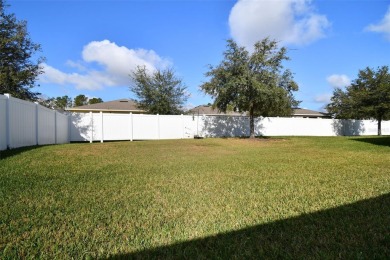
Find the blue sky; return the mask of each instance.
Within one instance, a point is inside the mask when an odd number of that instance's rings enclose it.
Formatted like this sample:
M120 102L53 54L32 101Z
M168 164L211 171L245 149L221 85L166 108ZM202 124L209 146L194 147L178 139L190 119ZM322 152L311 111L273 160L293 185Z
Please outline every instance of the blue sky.
M8 11L15 13L18 18L28 21L28 30L33 41L42 45L42 56L46 57L44 68L45 72L39 79L40 88L35 89L49 97L68 95L73 98L79 94L83 94L89 97L99 97L106 101L124 98L136 98L128 88L131 83L128 74L138 65L145 65L149 69L173 67L178 75L186 85L191 96L186 106L190 107L212 102L211 98L200 91L199 86L208 79L204 77L208 64L216 65L221 61L227 39L232 38L240 44L250 49L254 42L268 36L279 41L281 46L288 47L291 60L285 63L285 67L292 71L300 88L296 95L297 99L302 101L301 107L317 110L321 110L328 102L335 86L342 87L357 77L358 71L368 66L373 68L390 64L390 0L376 0L239 0L110 0L57 0L7 0L10 7Z

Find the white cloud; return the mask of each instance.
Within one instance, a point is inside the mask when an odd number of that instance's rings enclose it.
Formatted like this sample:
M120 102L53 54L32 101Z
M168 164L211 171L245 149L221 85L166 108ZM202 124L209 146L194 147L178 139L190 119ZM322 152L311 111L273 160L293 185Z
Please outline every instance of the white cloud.
M144 66L149 70L154 70L158 68L163 68L171 65L170 61L159 56L153 50L137 49L129 49L123 46L119 46L107 39L102 41L94 41L84 46L82 53L83 62L66 61L66 64L70 67L77 69L80 72L66 73L61 71L47 64L44 64L44 74L40 77L40 81L47 83L52 83L62 85L72 84L78 89L85 89L92 90L101 89L105 87L129 85L130 82L129 73L138 66ZM94 64L94 62L101 66L98 70Z
M338 74L334 74L332 75L327 77L326 79L327 81L332 87L336 88L340 88L345 87L351 84L351 81L348 76L341 74L343 75Z
M52 83L60 85L69 85L67 84L73 85L78 89L96 90L101 89L106 86L116 86L116 80L108 74L103 71L94 71L92 70L85 73L87 74L71 73L65 73L61 71L46 64L43 64L43 68L45 73L40 77L40 81L46 83Z
M82 66L82 62L75 62L71 60L67 60L65 64L70 67L73 68L75 68L79 70L80 71L86 71L87 69L83 64Z
M283 44L288 44L305 45L324 37L327 28L330 27L330 23L325 15L318 14L311 3L311 0L280 0L276 1L264 0L239 0L232 9L230 14L229 21L230 29L232 37L241 45L251 48L255 42L267 37L280 41Z
M328 93L324 93L326 94L322 94L315 96L314 101L317 103L323 103L327 104L330 103L330 98L331 100L332 95Z
M374 32L383 33L387 39L388 40L390 41L390 5L387 11L387 12L382 20L377 24L372 24L366 27L365 30Z

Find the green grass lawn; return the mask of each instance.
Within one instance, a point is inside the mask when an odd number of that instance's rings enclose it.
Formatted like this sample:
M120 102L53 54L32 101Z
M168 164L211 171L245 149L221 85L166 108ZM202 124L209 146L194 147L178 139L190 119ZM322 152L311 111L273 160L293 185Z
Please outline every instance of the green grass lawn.
M17 149L0 153L0 258L137 258L263 258L390 258L390 137L286 137L250 141L246 139L215 139L71 144Z

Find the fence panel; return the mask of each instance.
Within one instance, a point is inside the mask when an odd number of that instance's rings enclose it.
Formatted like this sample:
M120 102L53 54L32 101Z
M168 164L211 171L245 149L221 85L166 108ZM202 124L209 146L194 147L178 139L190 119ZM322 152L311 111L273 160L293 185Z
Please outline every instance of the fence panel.
M92 141L100 141L102 136L102 120L100 114L96 113L92 113L92 127L91 127L89 136L89 138L92 134ZM91 139L89 140L90 142L91 140ZM91 115L90 113L89 115Z
M70 125L71 136L70 141L90 141L92 133L92 119L90 114L88 113L72 113L71 115L70 113L71 121L71 127Z
M232 137L249 136L250 131L249 130L249 118L240 116L206 116L202 118L202 135L208 137Z
M41 106L37 106L38 111L38 142L37 142L39 145L54 144L56 143L56 127L55 125L56 121L55 116L55 111Z
M19 147L37 145L37 105L33 103L10 97L9 100L9 143L10 141L9 148L17 148Z
M158 117L159 116L155 115L134 114L133 117L133 139L138 140L150 140L159 139L158 130Z
M131 114L103 114L103 134L104 140L130 140L131 138ZM99 117L101 116L99 113Z
M359 130L358 135L377 135L377 131L378 125L377 121L371 120L342 120L349 123L349 125L359 125L360 129ZM352 134L347 131L346 131L344 135L357 135L353 133Z
M184 138L194 138L194 136L199 136L201 131L201 129L199 129L199 123L201 119L201 117L200 116L184 115L183 116L184 134Z
M70 141L69 138L69 117L66 115L56 112L56 143L59 144L67 143Z
M184 138L185 133L184 130L184 116L164 115L160 116L159 117L159 139L179 139Z
M336 135L333 128L332 123L332 119L322 119L300 118L287 118L269 117L264 118L258 118L255 120L256 130L256 135L273 136L332 136Z
M386 121L382 122L382 134L385 135L390 135L390 121Z

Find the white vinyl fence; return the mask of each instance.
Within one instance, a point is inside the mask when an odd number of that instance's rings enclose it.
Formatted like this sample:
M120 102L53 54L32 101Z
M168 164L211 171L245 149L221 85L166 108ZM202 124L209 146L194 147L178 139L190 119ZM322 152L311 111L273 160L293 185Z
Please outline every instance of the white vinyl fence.
M193 138L197 136L204 137L230 137L249 136L249 118L238 116L213 116L173 115L155 115L115 113L73 113L69 115L65 115L33 103L10 97L9 95L0 95L0 150L25 146L66 143L73 141L93 141L128 140L148 140ZM347 136L360 135L377 135L377 122L370 120L345 120L298 118L255 118L255 134L267 136L334 136L343 135ZM383 121L382 126L382 135L390 135L390 121Z
M255 135L260 136L345 136L370 135L377 135L377 121L371 120L342 120L332 119L310 118L294 118L272 117L255 118ZM199 123L200 135L207 137L218 137L249 136L249 117L233 116L205 116L200 119ZM382 121L382 135L390 135L390 121Z
M249 136L249 118L238 116L203 116L181 115L170 116L165 115L125 114L103 113L71 113L71 141L98 141L102 142L108 140L149 140L194 138L195 136L208 137L230 137ZM274 117L272 118L256 118L255 123L255 131L256 135L272 136L336 136L343 135L347 136L362 135L377 135L377 122L370 120L347 120L300 118L282 118ZM382 132L385 136L390 134L390 121L384 121L382 124Z
M118 140L148 140L173 139L194 138L193 130L196 126L192 116L184 115L154 115L138 114L92 113L71 113L71 141L92 141Z
M14 148L26 146L52 144L69 143L69 117L54 110L49 109L34 103L14 98L6 94L7 95L0 95L0 150L4 150L8 148Z

